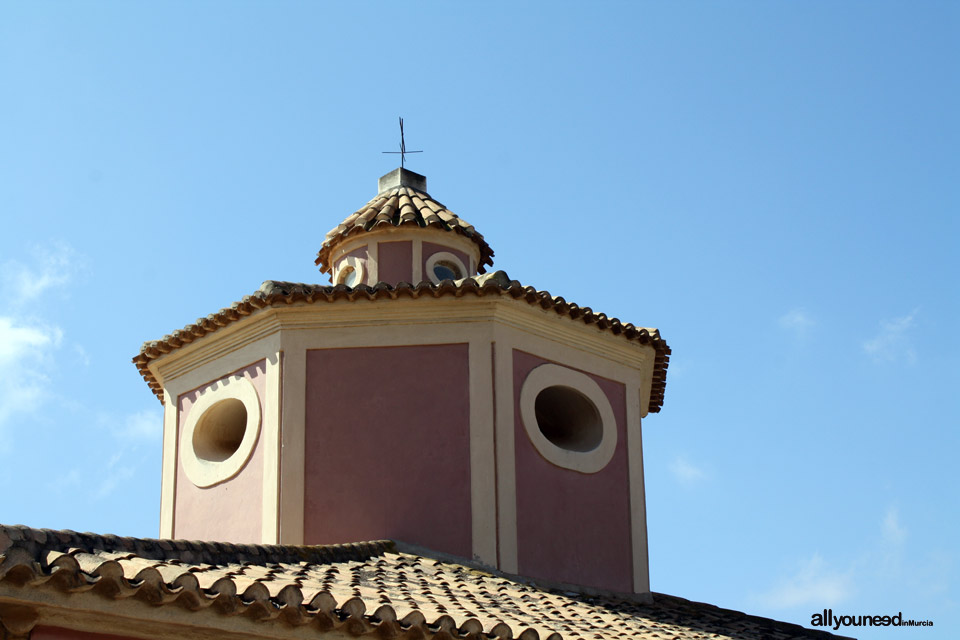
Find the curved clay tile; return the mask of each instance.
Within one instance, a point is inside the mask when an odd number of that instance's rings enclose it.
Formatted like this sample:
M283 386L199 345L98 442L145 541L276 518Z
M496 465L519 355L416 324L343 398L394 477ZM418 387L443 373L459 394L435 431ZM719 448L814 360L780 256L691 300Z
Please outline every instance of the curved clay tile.
M379 228L380 224L387 224L397 227L410 226L429 227L460 234L474 242L480 250L479 271L484 273L487 265L492 265L494 252L475 228L426 193L406 186L399 186L379 194L327 233L315 262L323 273L329 272L332 267L329 261L332 250L344 240L357 234Z
M376 637L400 640L553 640L583 638L614 640L674 638L678 640L739 640L833 638L828 633L656 593L641 601L624 594L562 590L507 576L465 560L432 558L389 541L326 546L260 545L124 538L0 525L0 582L8 594L42 589L55 591L82 611L94 597L112 601L136 598L156 606L174 605L168 615L189 626L194 612L205 610L221 616L241 615L265 624L313 627L318 633L333 632L338 637ZM211 586L207 577L218 576Z
M394 300L402 297L417 298L424 296L438 298L451 295L455 297L471 294L480 297L488 295L505 295L587 324L594 324L600 329L639 343L652 345L655 350L653 381L649 405L649 412L659 412L664 400L667 368L671 351L657 329L640 327L595 312L589 307L582 307L513 280L503 270L484 275L455 281L446 280L436 284L425 282L414 284L402 282L395 286L382 282L372 287L363 284L353 288L342 284L333 286L275 281L265 281L257 292L222 310L155 341L145 342L133 360L142 376L159 399L163 400L162 388L148 368L149 362L190 342L229 324L237 321L259 309L301 302L310 304L346 300Z

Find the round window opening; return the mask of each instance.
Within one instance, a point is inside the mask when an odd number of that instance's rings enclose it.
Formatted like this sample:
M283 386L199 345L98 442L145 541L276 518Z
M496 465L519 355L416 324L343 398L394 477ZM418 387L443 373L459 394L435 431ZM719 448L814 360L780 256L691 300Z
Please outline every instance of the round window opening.
M433 267L433 273L439 281L448 280L457 280L463 277L459 267L451 261L447 260L440 260L435 263Z
M617 420L609 398L592 377L582 372L552 363L544 363L530 371L523 383L520 394L520 410L523 427L538 453L549 462L559 467L586 474L599 472L610 462L617 448Z
M586 452L596 449L600 444L604 436L603 424L599 411L590 399L573 388L564 386L550 386L539 392L535 400L535 414L537 425L541 433L552 443L558 447L569 451Z
M229 398L216 403L203 413L195 428L193 436L193 449L199 459L214 462L221 462L228 459L239 450L246 432L248 419L247 408L241 400L234 398Z
M183 468L189 480L198 487L209 487L233 477L246 465L256 445L260 433L261 408L258 392L250 380L240 375L234 375L218 381L198 395L183 424L179 451Z
M341 269L338 279L338 283L352 288L359 282L359 272L352 266L347 266Z

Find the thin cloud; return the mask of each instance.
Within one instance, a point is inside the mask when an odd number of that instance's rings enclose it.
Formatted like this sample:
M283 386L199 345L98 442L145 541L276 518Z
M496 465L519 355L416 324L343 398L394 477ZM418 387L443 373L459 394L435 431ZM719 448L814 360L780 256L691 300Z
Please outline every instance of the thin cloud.
M797 333L802 335L810 329L816 324L812 317L803 309L797 308L786 313L778 319L778 323L783 329Z
M24 305L56 288L66 287L85 266L85 259L65 243L52 243L46 246L35 246L30 253L33 259L30 265L14 260L8 260L0 266L0 290L8 307L7 315L0 316L0 430L15 415L24 415L39 411L44 400L49 397L52 384L47 372L52 370L52 354L59 348L63 338L63 332L59 327L44 320L29 316L21 311Z
M777 609L786 609L804 606L815 608L836 606L849 598L854 592L852 576L850 572L842 572L832 568L819 554L815 554L803 563L795 574L781 581L768 591L756 597L758 601L769 607Z
M889 542L897 544L904 542L907 536L907 530L900 522L898 508L891 506L887 510L882 523L882 531L884 539Z
M78 274L86 268L86 259L65 243L56 242L46 246L36 246L31 252L34 264L30 265L14 260L9 260L0 267L0 283L6 294L7 301L17 307L35 300L51 289L68 285Z
M129 456L122 451L115 454L108 463L106 468L106 472L101 475L100 482L97 489L92 496L94 500L102 500L110 495L125 481L133 477L135 472L134 467L119 463Z
M875 337L864 342L862 346L865 353L876 362L896 362L902 358L911 363L916 362L916 353L910 343L908 334L914 323L918 310L914 310L908 315L888 321L882 321L880 330Z
M50 383L45 371L50 354L60 346L63 334L59 328L36 324L29 324L8 316L0 316L0 429L15 415L33 412L40 408L41 401L46 395Z
M159 440L162 433L163 423L163 415L161 410L145 409L135 413L131 414L121 421L116 432L121 437L136 440Z
M690 462L682 456L677 456L669 467L671 472L680 483L687 485L693 485L705 478L706 474L704 470Z

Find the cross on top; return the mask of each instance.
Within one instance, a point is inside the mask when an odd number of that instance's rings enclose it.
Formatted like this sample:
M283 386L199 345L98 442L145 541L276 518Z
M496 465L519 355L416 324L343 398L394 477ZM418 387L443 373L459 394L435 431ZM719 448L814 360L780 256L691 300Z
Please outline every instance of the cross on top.
M399 123L401 136L400 151L383 151L384 154L401 154L401 168L404 168L405 159L405 155L409 153L422 153L422 150L418 150L410 151L406 150L405 145L403 126L403 118L399 117Z

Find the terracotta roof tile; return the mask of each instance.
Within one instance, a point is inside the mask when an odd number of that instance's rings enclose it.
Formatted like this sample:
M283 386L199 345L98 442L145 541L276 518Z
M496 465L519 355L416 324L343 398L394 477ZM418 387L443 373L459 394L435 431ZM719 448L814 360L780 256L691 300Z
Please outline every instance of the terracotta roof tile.
M274 281L265 281L257 292L223 309L158 340L144 343L133 361L156 396L163 400L162 388L148 368L149 362L258 311L273 306L284 306L295 302L312 304L326 302L352 301L357 299L386 300L408 298L474 295L479 297L491 295L512 297L599 328L632 341L653 346L655 350L653 381L649 403L649 412L659 412L664 400L667 367L671 350L655 328L638 327L578 305L510 279L504 271L455 281L443 281L438 284L423 282L418 284L400 283L395 286L380 282L374 287L362 285L352 288L342 285L320 285Z
M336 245L355 234L376 229L382 225L427 227L458 233L472 240L480 249L479 271L483 274L487 265L492 265L494 252L475 228L425 193L406 186L399 186L379 194L356 212L349 216L327 234L315 261L322 272L327 273L333 268L329 261L331 252Z
M278 624L315 624L320 631L336 629L355 636L375 633L384 637L412 638L528 638L679 639L711 638L745 640L838 637L831 634L655 593L650 603L612 594L600 595L550 589L451 560L438 560L420 552L404 551L391 541L325 546L269 546L135 539L0 526L0 580L22 589L53 588L69 593L96 588L94 592L111 599L135 597L157 605L178 603L189 612L214 605L224 615L243 615Z

